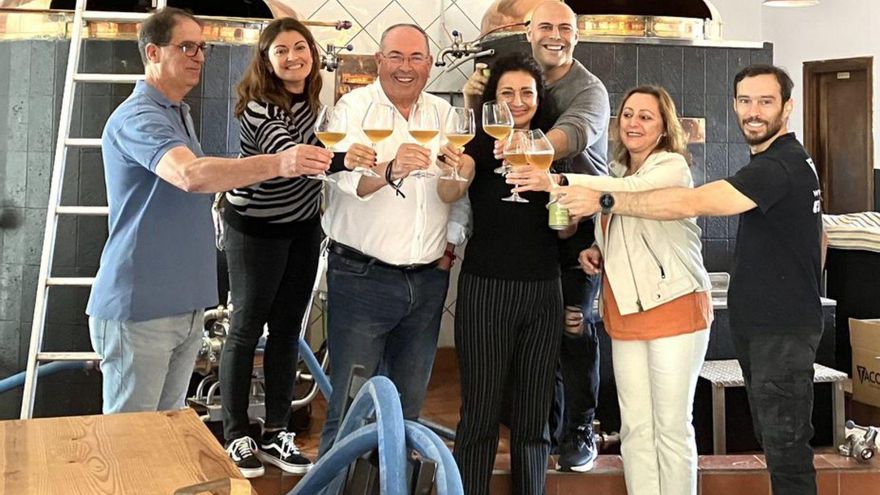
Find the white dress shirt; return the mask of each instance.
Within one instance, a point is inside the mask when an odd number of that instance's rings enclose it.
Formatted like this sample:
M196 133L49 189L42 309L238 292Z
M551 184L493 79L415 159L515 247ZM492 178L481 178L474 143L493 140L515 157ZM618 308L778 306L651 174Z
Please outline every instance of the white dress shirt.
M436 163L436 157L444 138L441 133L425 146L431 149L432 163L429 170L437 176L429 178L406 177L401 188L406 197L400 198L390 186L384 186L372 194L361 197L357 195L357 187L361 177L359 173L345 171L333 175L337 182L328 188L328 207L322 218L323 229L330 238L387 263L398 265L431 263L443 255L447 241L457 245L464 241L467 229L469 206L466 195L451 207L440 199L437 192L437 181L442 172ZM352 143L371 144L362 130L362 120L370 103L374 101L392 105L377 80L369 86L356 89L342 96L335 106L346 109L348 124L346 138L332 148L336 152L346 151ZM392 135L376 144L377 162L387 162L394 158L401 143L418 143L409 133L406 119L395 108L395 121ZM442 123L451 106L447 101L423 91L417 102L435 104Z

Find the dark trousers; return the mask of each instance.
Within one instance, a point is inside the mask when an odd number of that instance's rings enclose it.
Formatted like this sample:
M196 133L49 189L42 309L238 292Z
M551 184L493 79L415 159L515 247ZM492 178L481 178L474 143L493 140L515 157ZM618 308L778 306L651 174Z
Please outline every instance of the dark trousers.
M774 495L815 495L817 491L812 448L809 443L815 433L812 424L814 361L822 332L821 328L807 334L784 335L750 334L732 329L732 336L744 378L757 439L764 449Z
M267 323L268 330L263 363L265 381L265 427L269 429L286 428L289 419L298 355L298 340L302 319L308 303L316 272L320 248L321 230L318 222L314 221L297 237L290 239L263 238L245 234L227 225L225 250L229 269L230 288L233 310L229 334L222 351L219 374L222 399L224 434L227 442L246 435L249 427L248 408L255 349Z
M455 328L455 339L459 365L462 398L461 419L457 429L454 455L460 469L465 492L470 495L489 494L489 484L499 440L499 427L505 395L509 395L509 425L511 432L511 461L513 493L534 495L543 493L550 446L547 419L553 392L553 376L558 355L562 328L562 303L559 281L517 281L493 279L461 273L459 279Z
M330 379L333 390L329 399L328 414L321 436L319 455L326 453L333 446L347 403L349 382L353 366L362 366L367 377L381 374L391 379L400 394L404 418L413 420L417 419L424 401L434 361L442 314L448 286L449 272L433 267L410 272L353 259L332 252L329 256L327 278L328 300L328 349L331 361Z
M596 323L599 317L592 309L599 287L598 278L587 276L579 267L562 271L562 285L564 306L580 307L584 318L583 333L578 335L562 331L559 365L556 375L554 400L550 415L550 430L554 441L561 442L564 435L580 426L590 425L594 419L598 401L600 378L599 340Z

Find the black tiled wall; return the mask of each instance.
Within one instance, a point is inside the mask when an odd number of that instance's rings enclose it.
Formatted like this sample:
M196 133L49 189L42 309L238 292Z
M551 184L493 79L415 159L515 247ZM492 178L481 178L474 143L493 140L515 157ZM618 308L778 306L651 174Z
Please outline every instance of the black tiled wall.
M57 131L70 40L29 40L0 42L0 200L0 379L24 369L27 357ZM232 156L238 153L238 122L232 118L234 83L238 81L251 54L251 46L215 46L205 68L205 83L194 89L185 100L191 105L193 119L206 154ZM107 232L106 217L64 218L59 223L52 275L61 276L95 276ZM100 376L96 373L70 372L39 380L36 416L96 413L100 411ZM44 350L90 350L85 307L89 289L56 287L49 296L48 321L44 339ZM71 137L99 137L107 117L130 93L134 85L80 84L72 114ZM100 150L69 150L62 192L62 205L107 205ZM83 72L143 73L143 67L134 41L89 41L81 56ZM21 399L21 388L0 394L0 419L17 418ZM73 386L79 393L68 393Z
M582 42L576 47L575 57L604 82L608 91L612 112L616 113L621 97L632 87L643 84L658 84L669 90L681 117L703 117L706 121L706 138L704 143L690 145L693 162L691 169L696 185L726 177L734 173L748 162L749 150L741 134L732 109L732 79L739 70L753 63L772 63L772 44L766 42L761 49L735 48ZM737 228L737 217L724 218L702 218L698 220L703 232L703 255L708 271L727 271L731 261ZM522 35L494 40L486 43L486 47L496 49L496 57L511 52L530 53L531 48Z

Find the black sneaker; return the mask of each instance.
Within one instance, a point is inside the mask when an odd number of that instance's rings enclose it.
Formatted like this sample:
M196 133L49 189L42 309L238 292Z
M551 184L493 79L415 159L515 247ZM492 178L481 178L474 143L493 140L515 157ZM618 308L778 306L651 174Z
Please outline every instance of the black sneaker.
M265 472L263 464L257 456L255 452L257 448L256 442L250 436L244 436L229 442L226 448L226 452L239 469L242 475L246 478L251 478L263 476Z
M597 450L594 442L592 428L589 426L581 426L574 430L568 432L560 446L556 469L565 472L571 471L578 472L586 472L592 469L597 455Z
M264 434L261 440L260 450L257 455L263 462L275 465L285 472L295 474L306 474L312 466L312 462L302 455L294 442L295 434L284 431L279 431L268 434Z

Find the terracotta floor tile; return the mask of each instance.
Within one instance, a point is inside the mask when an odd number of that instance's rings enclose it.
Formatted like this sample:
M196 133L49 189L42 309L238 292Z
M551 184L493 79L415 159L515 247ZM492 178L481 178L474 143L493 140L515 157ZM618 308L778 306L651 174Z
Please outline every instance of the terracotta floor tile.
M700 456L699 463L699 469L706 471L717 471L721 470L725 471L738 470L765 470L765 465L762 457L751 455L726 455L724 456Z
M857 472L850 471L840 473L840 495L860 495L877 494L880 490L880 472Z
M589 475L568 474L556 476L559 495L579 495L583 494L610 495L626 495L626 488L623 476L619 475Z
M817 481L818 495L840 495L839 488L839 476L838 472L830 471L821 471L817 473Z
M495 474L490 481L490 494L495 495L509 495L511 491L511 478L509 474Z
M770 495L770 490L769 474L764 473L755 473L743 472L735 474L720 474L711 472L709 473L702 473L700 477L701 488L700 495Z
M836 467L832 461L830 460L834 457L839 457L838 455L830 454L820 454L814 456L814 466L817 471L820 470L836 469Z
M623 462L621 457L617 455L599 455L596 460L593 469L588 473L593 474L608 474L623 473Z

